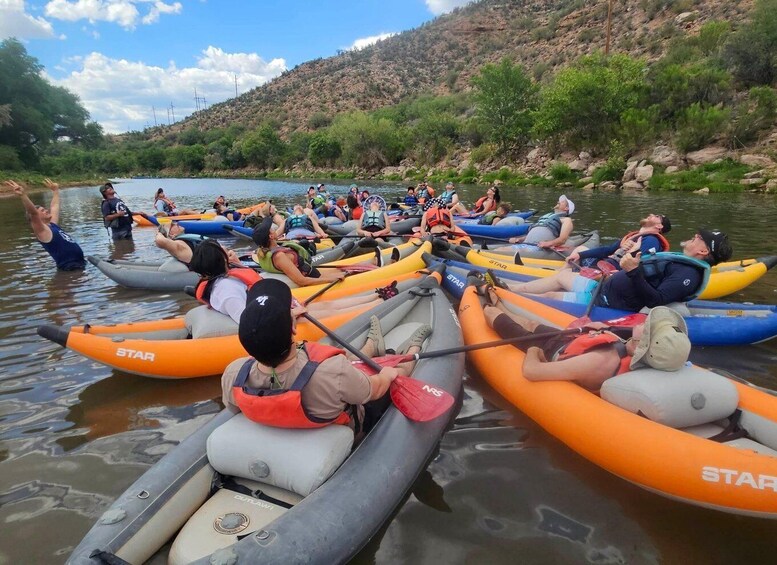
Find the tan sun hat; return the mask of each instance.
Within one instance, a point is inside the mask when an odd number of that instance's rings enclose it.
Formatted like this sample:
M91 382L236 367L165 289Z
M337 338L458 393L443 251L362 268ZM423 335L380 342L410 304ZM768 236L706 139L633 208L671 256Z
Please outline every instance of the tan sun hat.
M651 310L644 324L644 331L636 348L630 364L631 370L645 365L661 370L670 371L679 370L687 361L691 348L691 344L687 334L688 330L686 323L680 314L664 306L658 306Z

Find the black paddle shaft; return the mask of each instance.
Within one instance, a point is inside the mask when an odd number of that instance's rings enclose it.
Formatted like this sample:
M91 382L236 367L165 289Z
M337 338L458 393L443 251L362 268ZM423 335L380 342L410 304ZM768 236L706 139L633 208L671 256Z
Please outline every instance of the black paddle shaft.
M326 334L331 339L350 352L375 371L379 372L384 368L362 352L362 351L355 347L307 313L302 315L314 325Z

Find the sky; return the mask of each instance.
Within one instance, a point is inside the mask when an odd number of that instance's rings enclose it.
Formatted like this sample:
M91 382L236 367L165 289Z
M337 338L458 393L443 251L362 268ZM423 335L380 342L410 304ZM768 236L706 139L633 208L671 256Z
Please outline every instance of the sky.
M197 110L236 96L260 85L306 61L333 56L342 50L357 49L417 26L472 0L52 0L46 1L0 0L0 41L15 36L44 67L44 75L52 84L65 87L77 95L94 120L102 125L106 133L119 133L177 121Z

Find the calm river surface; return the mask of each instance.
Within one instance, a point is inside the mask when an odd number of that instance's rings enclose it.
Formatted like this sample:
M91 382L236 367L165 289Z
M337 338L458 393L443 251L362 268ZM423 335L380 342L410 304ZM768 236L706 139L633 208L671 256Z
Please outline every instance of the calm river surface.
M169 383L115 372L38 337L35 328L42 323L70 324L131 322L180 315L196 305L184 294L153 294L120 288L90 265L84 273L59 273L32 235L17 198L0 199L0 546L0 563L62 563L96 519L139 475L220 408L217 377ZM465 380L465 400L452 430L444 437L438 454L396 515L355 560L359 563L702 563L773 562L777 541L777 523L703 510L660 498L606 473L572 452L495 394L473 371ZM758 195L627 194L568 192L577 205L576 229L599 229L604 237L619 237L649 212L668 213L675 229L669 234L674 250L701 225L728 231L738 259L777 253L774 225L777 199ZM154 190L161 186L181 207L204 208L220 193L241 207L271 196L278 203L299 200L308 184L299 181L144 179L114 185L131 209L151 211ZM136 228L134 242L111 243L98 213L101 198L96 186L63 190L61 225L79 241L87 254L116 258L153 260L165 257L153 244L154 230ZM692 359L699 364L723 369L777 391L777 343L749 347L695 350ZM550 210L560 191L547 189L509 189L503 197L517 207ZM777 273L771 273L731 300L774 303L777 299ZM379 184L367 188L391 197L405 193L401 185ZM467 187L459 193L470 203L484 191L484 187ZM33 195L34 202L49 203L48 193ZM330 186L331 191L345 193L348 184Z

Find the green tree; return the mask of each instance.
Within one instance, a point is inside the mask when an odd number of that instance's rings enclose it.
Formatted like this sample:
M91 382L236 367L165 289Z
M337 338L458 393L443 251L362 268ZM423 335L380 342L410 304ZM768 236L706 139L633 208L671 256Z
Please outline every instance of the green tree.
M735 78L746 86L763 85L773 85L777 79L777 21L777 0L757 0L748 24L744 25L731 35L724 49L725 59Z
M413 149L418 161L423 164L434 164L445 156L458 138L459 125L456 119L450 114L441 112L434 112L426 115L415 123L415 127L411 129L414 143Z
M157 171L163 168L165 164L165 152L161 147L154 145L151 145L144 147L137 152L137 160L138 164L143 171Z
M624 55L613 55L607 58L600 54L581 58L576 64L559 72L552 82L542 90L540 105L535 115L534 133L540 138L548 140L555 144L563 143L578 148L606 149L619 127L621 116L627 109L640 107L645 96L646 88L643 62Z
M481 68L479 75L472 78L472 82L477 90L475 96L477 117L484 125L489 139L497 144L501 152L508 153L527 142L532 126L532 113L536 105L536 88L521 66L513 64L510 59L505 58L498 65L488 64Z
M247 163L258 167L267 169L276 167L283 156L285 147L283 142L275 131L269 124L265 124L255 131L247 135L242 141L241 148L242 154Z
M398 163L404 151L404 131L386 118L374 118L362 112L354 112L340 115L334 122L330 128L331 136L340 146L342 150L342 159L345 165L349 166L353 165L368 168L378 168Z
M325 131L318 131L311 136L308 147L308 160L315 166L333 165L336 160L340 157L342 150L340 144Z

